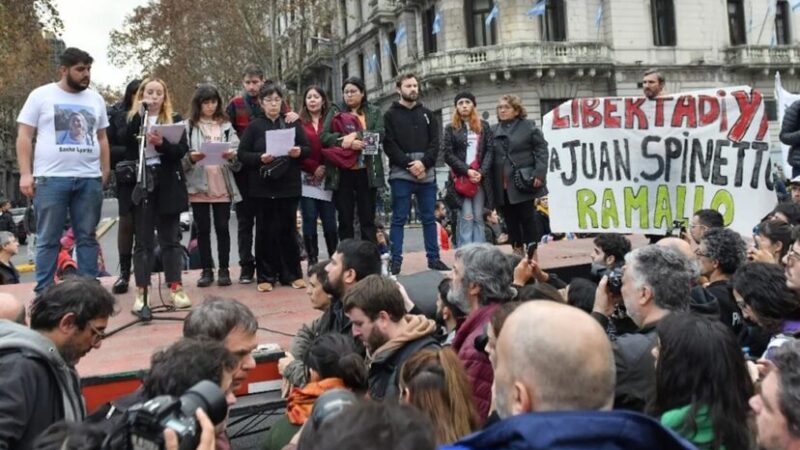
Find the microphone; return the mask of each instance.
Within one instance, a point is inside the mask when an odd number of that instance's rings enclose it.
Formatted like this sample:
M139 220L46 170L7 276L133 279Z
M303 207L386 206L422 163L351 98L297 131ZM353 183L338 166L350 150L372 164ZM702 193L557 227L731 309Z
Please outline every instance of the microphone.
M139 112L141 116L144 116L145 112L148 110L150 105L147 102L143 101L140 104L140 110Z

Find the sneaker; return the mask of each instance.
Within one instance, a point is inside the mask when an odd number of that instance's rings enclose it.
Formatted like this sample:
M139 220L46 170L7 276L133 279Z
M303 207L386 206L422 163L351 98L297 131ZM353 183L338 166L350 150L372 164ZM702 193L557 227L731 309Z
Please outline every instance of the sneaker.
M402 263L398 261L392 261L390 264L390 271L391 275L398 275L401 271L401 267Z
M428 268L433 270L440 271L448 271L452 270L439 259L431 261L428 264Z
M137 291L134 303L131 311L135 314L137 314L143 309L144 305L144 291L138 290Z
M254 275L255 269L252 267L241 267L241 273L239 279L239 284L250 284L254 282Z
M176 283L170 290L170 297L172 302L175 307L181 309L188 308L192 306L191 302L184 290L181 284Z
M257 288L258 292L269 292L273 290L274 288L273 284L268 282L261 282L263 283L258 283Z
M306 288L306 284L303 278L299 278L291 283L291 287L295 289L302 289Z
M218 286L230 286L232 283L230 276L229 269L227 268L221 268L218 272L218 280L217 282Z

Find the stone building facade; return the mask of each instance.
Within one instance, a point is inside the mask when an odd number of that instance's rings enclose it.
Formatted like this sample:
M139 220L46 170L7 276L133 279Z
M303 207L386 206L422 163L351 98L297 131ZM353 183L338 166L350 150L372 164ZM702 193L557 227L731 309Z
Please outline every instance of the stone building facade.
M565 99L590 96L641 95L640 77L647 68L658 68L666 76L668 92L745 84L761 90L766 98L773 143L778 141L773 88L775 72L780 70L785 89L800 92L800 10L791 11L791 1L779 0L545 0L545 15L528 15L536 0L338 0L332 25L335 57L326 66L334 70L316 74L338 90L342 79L351 74L364 77L370 99L385 108L396 98L394 81L398 73L414 72L422 78L422 101L448 121L453 112L453 97L461 90L471 90L476 97L479 110L490 122L496 121L494 107L499 96L508 93L520 95L530 117L539 123L544 113ZM486 19L496 5L498 13L487 27ZM434 21L441 29L433 35Z

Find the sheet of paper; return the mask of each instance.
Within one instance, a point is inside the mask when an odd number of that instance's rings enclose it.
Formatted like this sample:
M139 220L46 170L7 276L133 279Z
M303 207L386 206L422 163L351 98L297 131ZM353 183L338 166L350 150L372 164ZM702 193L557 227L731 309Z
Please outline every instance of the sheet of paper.
M158 131L163 137L165 139L171 143L175 144L180 142L182 136L186 131L186 126L184 122L181 122L173 124L157 124L149 126L149 131ZM160 155L151 144L148 143L145 152L147 158L156 157Z
M276 157L281 156L287 156L290 150L295 144L295 137L296 133L294 128L287 129L271 130L264 132L266 133L265 138L266 146L265 153L269 154Z
M301 192L302 197L304 197L326 201L332 201L332 191L324 190L324 180L315 183L310 175L304 173L300 176L302 177Z
M222 155L230 149L230 143L218 142L204 142L200 147L199 151L206 155L205 157L196 164L203 166L217 166L225 164L226 162Z

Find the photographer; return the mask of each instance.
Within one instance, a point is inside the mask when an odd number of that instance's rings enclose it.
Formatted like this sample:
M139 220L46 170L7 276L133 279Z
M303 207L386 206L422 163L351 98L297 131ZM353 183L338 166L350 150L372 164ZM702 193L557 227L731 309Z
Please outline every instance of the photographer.
M638 331L620 335L612 342L617 371L614 407L618 409L627 409L642 411L653 387L654 377L654 359L651 352L657 343L656 325L665 316L673 311L688 310L690 298L690 288L693 272L686 257L672 249L654 245L650 245L631 251L625 258L626 263L622 272L622 283L620 295L609 292L609 280L606 275L601 279L596 292L592 315L605 328L618 302L623 302L630 317L638 327Z
M625 263L625 255L631 251L632 247L630 240L621 234L613 233L599 234L593 241L593 246L591 269L592 280L598 283L603 276L608 276L610 289L613 294L620 295L622 269ZM623 304L617 303L606 323L606 331L612 341L619 335L636 332L638 328L628 315ZM602 318L598 317L602 324Z
M208 339L183 338L166 349L152 354L150 371L144 378L142 387L130 395L113 401L100 408L86 420L90 423L97 423L109 433L118 434L112 440L113 448L119 448L126 436L120 432L125 419L125 413L134 405L156 397L166 395L179 397L200 381L208 380L218 385L225 394L228 408L237 401L233 393L233 375L238 365L238 359L220 342ZM224 432L224 425L219 424L214 431L215 436Z

